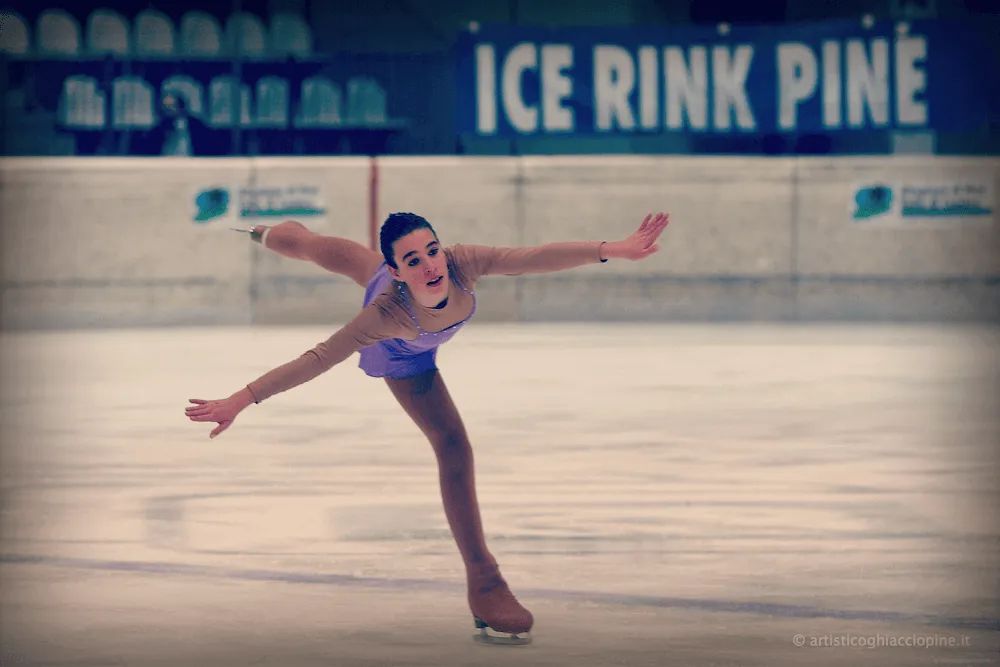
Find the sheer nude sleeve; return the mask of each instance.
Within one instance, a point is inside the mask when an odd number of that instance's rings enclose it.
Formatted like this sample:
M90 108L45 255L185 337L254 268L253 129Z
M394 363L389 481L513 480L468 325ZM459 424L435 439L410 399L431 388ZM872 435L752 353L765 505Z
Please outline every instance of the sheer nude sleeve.
M261 402L274 395L286 391L313 379L350 357L354 353L381 340L393 338L412 338L412 321L402 318L390 300L378 297L352 320L327 339L293 360L272 370L247 385L256 403Z
M601 262L600 251L601 242L596 241L590 242L559 242L527 247L497 247L477 245L455 245L451 249L457 264L464 278L473 283L481 276L492 275L514 275L555 272Z
M310 261L329 271L349 277L364 287L382 262L382 255L352 240L344 238L323 235L313 232L298 222L286 221L264 230L261 243L267 248L287 257Z

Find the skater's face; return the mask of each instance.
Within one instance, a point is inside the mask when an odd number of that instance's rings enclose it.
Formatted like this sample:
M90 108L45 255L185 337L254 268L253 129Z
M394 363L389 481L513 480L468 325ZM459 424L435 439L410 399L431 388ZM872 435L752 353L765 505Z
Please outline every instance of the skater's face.
M421 305L432 307L441 303L447 297L449 286L449 278L445 254L434 233L430 229L420 228L400 238L393 244L394 258L398 268L392 271L395 279L406 284Z

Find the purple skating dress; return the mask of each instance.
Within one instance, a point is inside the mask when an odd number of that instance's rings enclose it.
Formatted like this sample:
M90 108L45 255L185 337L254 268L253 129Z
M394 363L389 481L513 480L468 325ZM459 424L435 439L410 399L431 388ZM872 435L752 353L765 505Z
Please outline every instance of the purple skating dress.
M418 331L416 340L406 340L398 338L383 340L359 350L360 359L359 366L368 376L401 379L436 369L436 353L439 346L452 338L472 318L476 311L476 293L467 289L456 280L454 273L449 267L449 277L456 285L473 296L473 307L467 318L439 332L426 332L420 326L410 304L408 291L403 287L403 295L410 315ZM366 307L394 281L387 264L383 262L369 281L362 306Z

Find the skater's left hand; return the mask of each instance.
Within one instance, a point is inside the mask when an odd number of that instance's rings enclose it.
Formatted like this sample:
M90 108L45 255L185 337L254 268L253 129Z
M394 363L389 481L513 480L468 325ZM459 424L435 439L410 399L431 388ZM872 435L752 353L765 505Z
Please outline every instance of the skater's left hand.
M638 230L624 240L606 243L603 248L603 258L618 258L632 260L638 260L643 259L655 253L661 248L656 241L669 224L669 213L648 214L644 219Z
M240 412L253 402L252 397L246 397L248 391L245 389L225 399L217 400L189 399L194 405L186 408L185 412L190 420L198 422L213 422L219 425L209 434L211 439L228 429Z

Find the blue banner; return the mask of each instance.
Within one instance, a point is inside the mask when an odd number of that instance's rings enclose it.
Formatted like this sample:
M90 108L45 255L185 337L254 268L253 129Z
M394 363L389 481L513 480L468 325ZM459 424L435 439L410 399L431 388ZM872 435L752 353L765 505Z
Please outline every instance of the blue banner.
M868 29L856 21L773 27L734 26L727 30L701 26L552 29L490 25L463 34L457 44L457 127L461 135L483 137L618 135L680 133L720 135L840 133L900 130L951 132L980 130L1000 118L1000 35L983 23L956 21L877 22Z

